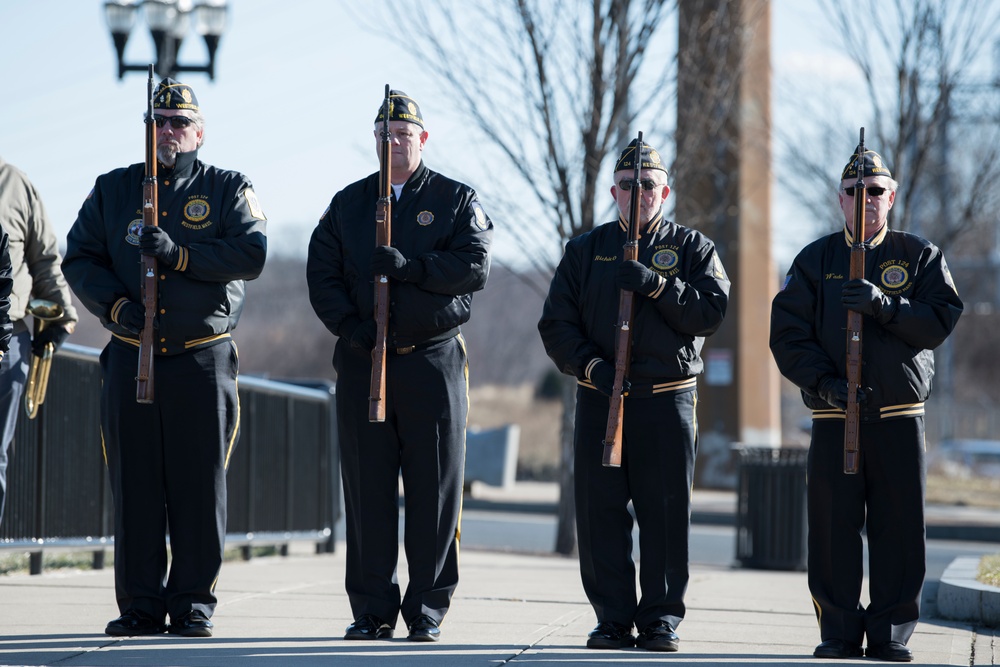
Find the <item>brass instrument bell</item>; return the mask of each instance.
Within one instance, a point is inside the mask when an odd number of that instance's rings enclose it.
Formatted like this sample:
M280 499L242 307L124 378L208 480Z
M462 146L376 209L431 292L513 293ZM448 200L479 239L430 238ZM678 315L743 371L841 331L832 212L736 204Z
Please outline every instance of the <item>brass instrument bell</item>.
M49 342L45 347L42 356L32 355L31 364L24 397L24 406L28 418L33 419L37 416L38 410L45 399L52 360L55 349L54 343ZM28 305L27 313L31 315L34 321L33 338L37 337L50 322L63 318L64 310L62 306L52 301L41 299L31 299Z

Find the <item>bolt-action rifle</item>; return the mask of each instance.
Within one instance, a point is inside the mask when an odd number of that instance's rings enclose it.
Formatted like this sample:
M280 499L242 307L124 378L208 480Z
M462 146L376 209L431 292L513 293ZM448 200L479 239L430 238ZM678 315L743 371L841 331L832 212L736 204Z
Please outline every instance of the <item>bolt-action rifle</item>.
M389 314L389 281L387 275L379 275L375 277L374 313L376 324L376 333L372 356L372 367L369 402L369 422L384 422L386 415L385 402L386 380L386 344ZM376 246L391 245L391 135L389 129L390 105L390 87L386 83L382 111L382 125L379 141L380 170L379 175L379 197L376 209Z
M152 403L154 395L153 384L153 369L154 321L157 305L157 261L155 256L142 254L141 259L141 293L144 310L144 324L140 334L140 339L136 391L136 399L138 403ZM145 173L143 181L143 200L142 213L144 226L157 226L158 195L157 180L156 128L153 110L154 81L153 77L154 67L150 64L148 70L147 95L147 110L145 120Z
M849 309L847 319L846 372L848 393L846 408L844 447L844 474L857 474L859 467L859 431L860 409L858 396L861 380L862 350L862 313ZM854 209L849 276L850 280L865 278L865 257L866 253L865 230L866 186L864 179L864 129L862 126L857 153L857 179L854 186Z
M606 467L620 467L622 455L624 392L623 385L628 373L632 344L632 323L634 312L634 291L621 289L618 314L616 325L615 354L615 372L604 445L602 464ZM638 260L639 219L641 199L640 173L642 160L642 132L640 131L637 138L634 159L634 173L630 195L627 239L623 248L623 261Z

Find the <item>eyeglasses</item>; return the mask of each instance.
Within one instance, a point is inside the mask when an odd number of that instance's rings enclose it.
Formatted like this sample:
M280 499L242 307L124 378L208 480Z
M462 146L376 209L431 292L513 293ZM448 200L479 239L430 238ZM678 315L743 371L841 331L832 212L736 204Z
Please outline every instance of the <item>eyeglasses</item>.
M391 142L393 139L397 140L401 143L406 143L419 137L420 133L415 133L408 130L401 130L399 131L390 131L388 134L388 138ZM381 130L376 130L376 136L379 137L383 136Z
M886 188L873 186L866 188L866 195L874 197L880 197L886 192ZM844 187L843 192L849 197L853 197L855 194L855 187L851 186L852 187Z
M168 121L172 129L184 129L195 123L193 119L183 116L170 116L154 115L153 118L157 128L163 128Z
M642 190L649 191L656 189L659 185L656 181L649 179L645 179L638 182L642 189ZM635 183L637 182L632 179L622 179L617 185L620 189L626 192L630 191Z

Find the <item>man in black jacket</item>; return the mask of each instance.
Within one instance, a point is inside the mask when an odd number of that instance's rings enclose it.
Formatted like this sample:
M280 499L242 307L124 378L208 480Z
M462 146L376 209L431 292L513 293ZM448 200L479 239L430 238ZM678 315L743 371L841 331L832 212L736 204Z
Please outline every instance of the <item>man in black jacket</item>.
M346 187L334 196L312 235L308 252L307 279L312 307L327 328L338 337L333 362L337 373L336 400L347 523L346 587L355 620L346 631L345 640L391 639L399 614L407 627L410 641L436 641L458 580L458 557L468 403L468 371L465 344L459 329L470 317L472 293L486 286L493 226L471 188L428 169L420 158L428 136L418 104L404 93L391 90L390 114L392 197L391 246L376 246L376 204L380 195L378 172ZM375 274L391 278L386 368L385 422L367 421L375 326L373 311ZM398 552L398 503L400 471L405 494L405 547L410 581L401 600L396 575ZM382 125L381 108L376 121L376 140Z
M770 347L781 373L801 388L803 401L814 412L808 463L808 575L822 640L813 653L816 657L839 659L862 656L862 643L867 634L867 656L889 661L910 661L913 657L906 644L918 621L920 593L925 573L924 494L924 402L929 396L934 369L933 349L942 343L956 325L963 307L941 250L921 237L889 229L887 220L898 187L882 157L872 150L859 157L857 149L841 174L839 199L845 221L844 229L811 242L797 256L772 304ZM844 432L847 395L845 327L849 308L864 315L860 402L860 466L858 474L844 474ZM864 238L866 244L865 279L849 280L855 193L859 162L866 187ZM870 605L861 605L863 529L867 530L869 551Z
M635 645L653 651L678 651L679 640L675 631L685 614L684 596L687 586L690 501L697 445L696 376L704 371L700 351L705 338L721 326L728 302L729 282L713 243L701 233L664 219L661 207L668 194L667 171L654 148L634 141L619 155L611 189L621 216L569 241L553 278L538 327L547 352L561 371L578 378L574 441L575 496L582 580L599 622L586 641L589 648L614 649ZM603 467L602 454L614 374L616 327L620 290L635 291L631 362L624 408L622 459L620 468ZM621 261L627 238L630 190L641 187L638 261ZM630 500L639 526L641 600L636 597ZM633 182L635 160L641 160L640 182Z
M170 632L187 636L210 636L216 600L214 589L222 564L227 511L226 469L238 438L237 351L231 337L243 307L245 283L261 274L266 256L266 221L246 176L206 164L197 159L206 125L192 88L171 79L162 80L155 91L154 110L158 167L158 226L142 225L144 163L135 164L99 176L69 233L63 272L77 296L113 335L100 358L102 372L101 423L115 507L115 559L116 591L121 617L108 623L105 633L116 636L162 633L169 613ZM136 403L139 337L145 312L141 303L140 254L156 257L158 269L153 404ZM168 574L165 536L169 530L171 563Z

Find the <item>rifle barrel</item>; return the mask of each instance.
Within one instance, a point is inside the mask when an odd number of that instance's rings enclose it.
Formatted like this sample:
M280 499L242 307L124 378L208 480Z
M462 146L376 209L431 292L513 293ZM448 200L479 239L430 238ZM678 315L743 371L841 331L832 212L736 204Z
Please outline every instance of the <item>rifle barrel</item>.
M848 394L845 415L844 450L844 474L857 474L859 469L860 449L860 408L858 400L858 393L861 381L863 317L861 313L848 309L847 324L846 371ZM855 182L854 211L850 259L849 280L863 279L865 275L865 220L866 186L864 180L864 128L861 127L858 149L857 178Z

